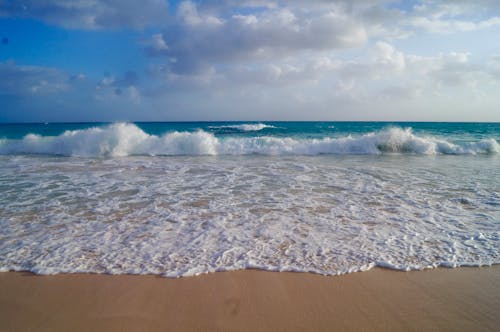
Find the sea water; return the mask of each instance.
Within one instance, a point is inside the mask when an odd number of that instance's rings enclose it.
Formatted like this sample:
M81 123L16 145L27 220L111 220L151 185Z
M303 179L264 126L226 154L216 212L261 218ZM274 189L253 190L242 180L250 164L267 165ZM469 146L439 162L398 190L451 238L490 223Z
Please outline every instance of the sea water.
M500 264L500 124L496 123L242 122L152 123L0 124L0 271L21 270L44 274L74 272L154 274L175 277L218 271L252 268L276 271L305 271L331 275L367 270L377 265L404 271L436 267L478 266Z

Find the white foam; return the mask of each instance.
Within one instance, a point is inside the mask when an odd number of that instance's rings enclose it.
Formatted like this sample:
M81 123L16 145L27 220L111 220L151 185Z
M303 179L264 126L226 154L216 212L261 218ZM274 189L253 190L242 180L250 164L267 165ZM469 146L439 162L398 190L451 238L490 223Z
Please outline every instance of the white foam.
M56 137L44 137L32 134L27 135L21 140L4 140L0 142L0 154L40 154L89 157L120 157L133 155L212 155L217 153L218 140L211 134L201 131L193 133L185 132L174 132L161 136L149 135L133 124L118 123L103 127L99 127L82 130L67 131Z
M395 127L355 137L351 136L336 138L327 137L320 139L302 139L290 137L276 137L266 136L218 138L212 134L201 130L196 132L171 132L161 136L149 135L135 125L126 123L120 123L102 127L83 130L67 131L56 137L46 137L30 134L19 140L0 140L0 154L39 154L92 157L118 157L136 155L245 155L251 154L274 155L307 155L330 154L372 154L397 153L434 155L439 154L491 154L500 153L500 146L495 139L487 139L462 145L455 144L442 139L415 135L410 128L404 129Z
M233 129L248 132L254 131L258 131L262 130L266 128L276 128L275 126L259 123L253 124L255 123L252 123L248 124L237 124L229 125L215 126L211 126L208 128L217 129Z
M157 274L175 277L192 275L214 271L255 268L277 271L306 271L324 274L342 274L381 266L403 270L425 269L437 266L488 265L500 263L499 194L499 159L468 156L452 156L445 158L388 155L374 158L370 156L298 156L274 157L228 156L215 158L199 156L113 158L109 159L67 158L51 158L32 156L0 156L1 213L0 224L0 271L25 270L47 274L65 272L126 273ZM205 133L179 133L169 136L169 145L190 153L201 148L198 140L206 141ZM114 144L103 150L129 154L125 145ZM164 144L163 138L154 139L148 149ZM184 134L194 141L191 146L182 145ZM140 131L129 142L142 141ZM202 151L210 151L213 145L209 144Z

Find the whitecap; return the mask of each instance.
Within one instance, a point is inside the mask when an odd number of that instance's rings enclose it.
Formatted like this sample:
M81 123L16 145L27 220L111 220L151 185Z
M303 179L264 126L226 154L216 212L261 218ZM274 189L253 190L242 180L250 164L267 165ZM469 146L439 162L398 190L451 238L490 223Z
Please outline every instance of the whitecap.
M496 140L492 138L460 145L441 138L417 135L409 128L392 127L358 136L329 137L310 139L303 139L295 137L259 136L247 137L218 137L212 133L201 130L194 132L169 132L160 136L148 134L134 124L126 123L116 123L108 126L79 130L67 131L60 135L53 137L30 134L19 140L6 139L0 140L0 154L8 155L25 154L39 154L90 157L119 157L137 155L164 155L168 156L179 155L249 155L253 154L268 155L308 155L331 154L355 155L372 154L406 154L427 155L450 154L454 155L469 154L500 154L500 146Z

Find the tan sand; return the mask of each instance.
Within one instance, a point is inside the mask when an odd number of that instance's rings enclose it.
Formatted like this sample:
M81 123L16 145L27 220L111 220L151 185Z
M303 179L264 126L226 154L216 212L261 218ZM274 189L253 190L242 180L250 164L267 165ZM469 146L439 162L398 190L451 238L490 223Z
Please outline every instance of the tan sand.
M231 272L223 272L194 277L171 279L152 276L118 276L77 274L73 275L37 276L27 273L0 273L0 331L181 331L185 330L206 331L456 331L500 331L500 266L484 268L440 269L416 272L399 272L381 269L335 277L328 277L305 273L281 273L250 270Z

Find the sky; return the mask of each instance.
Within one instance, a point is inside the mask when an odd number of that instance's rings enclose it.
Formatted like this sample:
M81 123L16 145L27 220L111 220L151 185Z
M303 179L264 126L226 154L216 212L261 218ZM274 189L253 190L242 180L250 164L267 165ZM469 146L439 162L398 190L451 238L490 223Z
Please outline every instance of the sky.
M149 121L305 121L500 121L500 0L423 0L419 1L375 0L340 1L316 0L303 1L223 0L204 1L132 0L0 0L0 122Z

